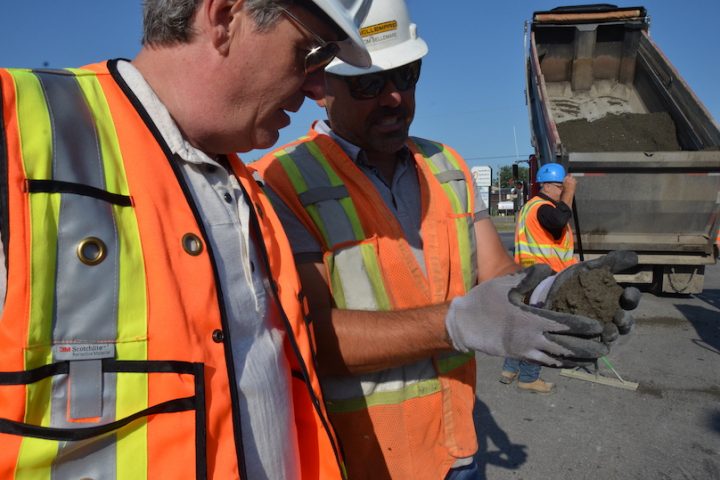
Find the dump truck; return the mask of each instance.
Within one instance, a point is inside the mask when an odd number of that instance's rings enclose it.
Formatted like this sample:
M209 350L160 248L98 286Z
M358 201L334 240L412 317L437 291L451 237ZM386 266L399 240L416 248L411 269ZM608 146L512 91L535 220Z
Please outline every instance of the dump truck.
M526 25L527 101L534 153L529 160L531 177L540 165L550 162L560 163L577 178L573 225L576 251L585 261L621 248L636 251L639 257L638 268L617 276L618 281L644 285L657 292L689 294L702 292L705 266L716 263L718 253L717 240L720 221L720 129L705 107L657 45L650 38L648 13L644 7L619 7L609 4L560 7L547 11L536 11Z

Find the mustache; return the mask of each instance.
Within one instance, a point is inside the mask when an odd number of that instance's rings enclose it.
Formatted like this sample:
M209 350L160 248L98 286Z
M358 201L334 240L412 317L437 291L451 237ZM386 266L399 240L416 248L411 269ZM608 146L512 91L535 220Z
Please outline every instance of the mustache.
M373 112L370 116L370 120L374 122L388 116L396 116L402 118L408 118L408 109L404 107L401 106L397 107L381 107Z

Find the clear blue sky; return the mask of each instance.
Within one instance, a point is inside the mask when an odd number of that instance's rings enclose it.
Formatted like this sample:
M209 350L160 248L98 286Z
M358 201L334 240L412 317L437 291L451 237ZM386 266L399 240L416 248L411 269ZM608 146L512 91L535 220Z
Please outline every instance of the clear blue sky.
M524 159L531 151L527 109L524 100L524 23L535 11L581 2L501 0L497 1L471 0L408 0L411 14L431 50L423 63L423 72L417 92L417 112L411 133L444 142L454 147L473 165L491 165L494 169L512 163L516 155ZM132 58L139 50L141 31L141 0L5 0L0 18L0 66L39 67L46 63L51 67L77 66L108 58ZM636 2L615 2L622 6L646 6L651 17L651 36L685 79L716 120L720 120L720 62L718 52L718 22L720 18L720 0L648 0ZM290 126L281 131L280 143L288 142L305 133L313 120L324 114L312 101L307 101ZM249 152L242 156L247 162L258 158L262 152Z

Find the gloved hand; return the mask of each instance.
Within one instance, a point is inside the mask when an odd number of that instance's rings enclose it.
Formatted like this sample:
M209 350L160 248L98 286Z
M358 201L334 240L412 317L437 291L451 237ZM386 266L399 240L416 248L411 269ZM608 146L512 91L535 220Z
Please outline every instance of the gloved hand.
M558 309L557 294L569 280L573 279L582 272L588 272L601 268L607 268L610 273L616 273L637 265L638 260L636 252L626 251L613 251L606 255L592 260L576 264L563 270L556 275L545 280L533 293L531 300L531 304L553 310ZM617 308L612 315L612 321L604 322L604 329L601 336L603 341L608 344L616 340L620 334L625 334L631 331L635 321L631 311L638 307L641 296L641 292L635 287L623 288L618 305L609 305ZM583 305L577 307L570 313L579 313L602 320L598 315L605 315L603 302L597 299L591 285L585 293L597 301L588 303L587 307Z
M473 350L493 355L526 359L554 366L572 366L590 363L608 353L610 349L598 339L603 330L602 323L595 319L552 311L527 305L526 300L541 281L553 273L547 265L535 265L520 272L486 281L471 289L467 294L452 301L445 320L447 331L455 349L465 352Z

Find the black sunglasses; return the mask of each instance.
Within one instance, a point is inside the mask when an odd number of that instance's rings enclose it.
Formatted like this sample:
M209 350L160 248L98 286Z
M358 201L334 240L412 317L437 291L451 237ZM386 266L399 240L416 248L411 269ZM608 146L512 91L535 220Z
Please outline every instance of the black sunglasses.
M296 16L286 9L280 6L281 11L293 22L299 27L309 33L317 41L319 45L311 48L305 57L304 62L304 70L305 74L310 74L325 68L336 56L339 53L340 47L336 42L328 42L318 35Z
M388 81L392 81L396 88L400 91L404 92L414 87L417 83L419 79L421 67L421 59L409 64L386 71L353 76L342 76L348 86L351 96L356 99L363 100L376 98L384 89Z

